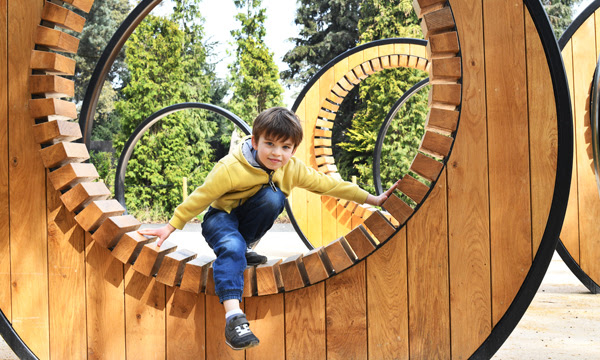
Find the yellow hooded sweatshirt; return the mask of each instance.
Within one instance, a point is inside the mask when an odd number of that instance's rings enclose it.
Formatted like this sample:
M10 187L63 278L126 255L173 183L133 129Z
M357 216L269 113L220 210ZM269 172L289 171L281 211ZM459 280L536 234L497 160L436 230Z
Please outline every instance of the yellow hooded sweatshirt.
M356 185L333 177L317 171L307 166L299 159L291 157L287 164L269 174L264 169L251 165L243 153L242 149L249 138L246 138L234 152L222 158L210 172L202 185L195 189L193 193L181 204L176 208L174 214L169 223L177 229L182 229L186 223L210 206L230 213L236 207L243 203L271 181L288 197L294 187L299 187L320 195L326 195L356 202L362 204L366 201L368 193Z

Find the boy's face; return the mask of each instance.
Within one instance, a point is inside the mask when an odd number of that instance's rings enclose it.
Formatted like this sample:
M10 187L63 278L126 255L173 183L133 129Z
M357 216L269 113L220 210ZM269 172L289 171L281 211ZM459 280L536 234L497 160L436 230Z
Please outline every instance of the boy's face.
M257 161L264 167L271 170L277 170L286 164L294 154L296 150L293 142L289 139L281 140L283 139L273 139L268 137L262 136L257 140L253 135L252 140L253 147L257 152Z

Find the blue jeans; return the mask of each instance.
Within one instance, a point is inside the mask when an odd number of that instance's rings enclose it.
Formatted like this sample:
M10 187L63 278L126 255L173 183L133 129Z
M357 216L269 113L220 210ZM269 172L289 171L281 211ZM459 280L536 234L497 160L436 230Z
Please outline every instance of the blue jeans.
M247 248L258 242L261 238L272 226L277 217L283 210L286 197L279 188L276 192L268 186L260 190L243 204L234 209L230 213L210 207L204 217L202 225L202 235L213 250L217 257L213 264L213 274L215 286L215 291L221 303L226 300L237 299L241 302L244 284L243 274L247 264L245 256Z

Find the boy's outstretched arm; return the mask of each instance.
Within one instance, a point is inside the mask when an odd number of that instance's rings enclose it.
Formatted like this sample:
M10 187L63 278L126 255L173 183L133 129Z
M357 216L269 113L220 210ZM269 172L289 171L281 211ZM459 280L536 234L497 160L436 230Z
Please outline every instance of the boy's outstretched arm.
M377 196L376 196L369 194L365 202L367 204L375 206L381 206L393 192L397 187L400 181L399 179L396 183L391 186L388 190L381 194Z
M170 236L173 231L175 231L175 227L174 227L168 223L167 224L159 228L153 229L148 229L138 230L138 233L145 235L155 236L160 237L156 245L160 247L165 240Z

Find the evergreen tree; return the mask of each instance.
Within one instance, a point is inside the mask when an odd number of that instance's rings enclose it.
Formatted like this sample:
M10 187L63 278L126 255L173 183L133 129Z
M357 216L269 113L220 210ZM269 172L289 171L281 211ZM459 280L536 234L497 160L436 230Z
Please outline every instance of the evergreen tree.
M406 68L400 68L380 71L361 82L358 92L360 100L349 130L344 133L346 140L338 145L343 152L336 152L336 160L340 174L347 179L352 175L358 175L358 182L365 188L373 192L373 152L379 130L383 121L393 105L403 94L419 81L427 77L426 73L418 70ZM388 131L382 152L381 177L384 189L392 185L398 178L407 173L411 162L415 155L424 131L424 120L427 113L427 91L421 91L403 106L394 119ZM366 43L379 39L398 37L422 37L418 19L414 13L411 0L395 0L391 1L373 0L365 0L361 8L361 18L358 25L360 36L360 43Z
M282 78L290 85L303 85L322 67L336 56L356 46L358 41L358 28L360 0L299 0L296 15L295 23L300 26L299 37L290 39L296 46L286 54L283 59L290 69L282 72Z
M282 105L283 88L279 83L279 74L278 69L273 59L273 53L269 50L264 41L266 30L264 24L266 17L266 10L261 7L261 0L234 0L236 7L244 12L237 13L236 18L241 24L241 29L230 31L235 41L235 62L229 65L231 87L233 95L229 103L231 110L241 118L250 124L259 113L268 108Z
M575 5L581 2L581 0L543 0L543 4L555 33L557 39L561 36L565 29L571 24L572 20L572 10Z
M155 111L172 104L184 102L210 102L210 83L214 76L207 72L210 68L206 63L206 50L202 43L203 33L196 1L177 0L175 13L169 18L149 15L138 27L129 39L126 54L126 63L130 73L129 81L121 93L122 99L117 104L122 126L115 145L118 152L122 151L125 142L140 123ZM200 185L212 165L212 149L208 140L214 135L216 124L206 121L206 113L198 111L177 112L164 118L145 134L138 143L129 162L125 181L127 206L131 213L141 216L151 210L151 218L158 220L172 213L176 205L181 202L181 178L187 176L191 185Z
M75 81L75 92L74 101L80 105L85 95L89 81L98 61L108 42L131 10L131 6L128 0L106 0L95 2L88 14L81 13L86 19L86 24L81 34L78 52L75 57L76 62ZM120 52L109 72L98 102L92 135L92 140L112 140L113 135L118 131L118 120L113 116L114 106L120 86L127 75L124 63L124 52Z

